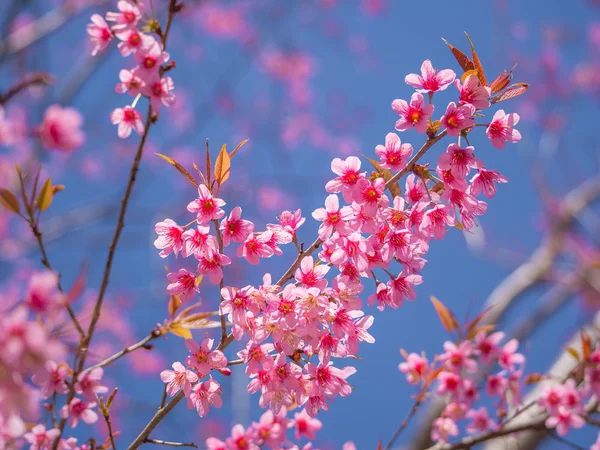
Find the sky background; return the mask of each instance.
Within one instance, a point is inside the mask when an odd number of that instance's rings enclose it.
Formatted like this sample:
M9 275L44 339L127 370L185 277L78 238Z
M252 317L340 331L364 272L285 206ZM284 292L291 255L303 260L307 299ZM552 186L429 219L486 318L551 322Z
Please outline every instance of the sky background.
M497 152L481 133L474 140L478 157L510 179L500 187L471 242L486 242L483 250L468 244L462 232L452 229L444 240L432 242L417 299L396 310L364 309L376 319L370 331L377 343L361 346L358 372L350 379L355 391L348 398L339 398L318 418L324 422L315 444L320 448L337 448L350 439L361 449L374 448L380 438L386 443L411 406L413 390L398 371L399 348L434 355L447 337L428 298L436 295L461 318L478 313L494 287L537 247L544 232L544 210L532 170L541 174L549 191L557 197L598 171L598 81L580 86L573 81L582 65L598 59L598 38L591 30L600 26L600 7L595 2L534 0L512 1L413 2L377 0L223 1L224 8L190 6L175 20L168 49L178 66L172 73L178 97L177 107L162 110L158 125L152 129L115 262L98 346L94 349L99 358L144 337L166 314L164 262L174 269L184 262L161 259L153 246L154 224L167 216L184 224L191 220L184 207L195 197L194 189L154 153L165 153L188 167L203 160L204 141L208 137L214 156L224 142L231 148L244 138L251 139L233 160L232 177L222 192L229 208L239 204L260 230L284 209L301 208L307 219L298 238L308 244L314 240L317 225L309 213L323 204L331 159L361 152L371 157L397 119L389 104L396 98L409 98L413 90L403 82L406 74L418 72L423 59L431 59L435 67L460 70L441 38L466 51L465 30L472 37L490 80L516 63L515 80L533 85L524 97L502 104L507 111L520 113L522 142ZM106 11L100 7L84 10L68 24L21 55L1 60L0 85L6 86L23 66L52 73L57 83L42 96L28 95L13 104L14 115L26 107L29 123L38 123L46 105L58 102L79 108L85 119L86 144L71 155L41 153L54 182L66 185L41 225L50 232L47 249L54 267L61 272L67 287L74 281L84 260L88 266L88 289L80 304L91 298L100 282L116 212L139 137L119 141L107 115L131 100L114 92L119 69L133 65L114 50L91 60L85 30L91 11ZM117 442L128 443L153 414L163 389L158 373L187 354L182 339L172 336L156 342L156 350L125 357L108 370L107 378L120 386L118 398L122 403L114 421L127 424ZM259 417L258 397L245 394L247 379L238 365L230 379L222 380L224 407L201 419L181 403L153 435L160 439L198 442L208 436L225 437L234 423L248 424ZM558 350L594 308L575 298L525 343L529 371L544 371ZM38 255L15 222L3 234L0 277L8 282L37 264ZM240 286L258 283L265 270L278 277L293 259L295 251L289 246L284 256L263 262L257 269L242 261L226 273ZM505 321L509 328L538 304L546 289L534 289L511 310ZM57 6L57 2L31 1L29 11L17 17L24 22ZM16 150L0 149L0 161L24 158L38 150L32 145ZM276 73L265 61L277 51L287 56ZM400 138L418 148L424 140L420 134L406 132ZM218 304L212 287L201 294L207 306ZM71 91L88 69L92 74L79 90ZM438 99L436 115L443 111L449 94ZM584 432L580 443L589 445L596 437ZM432 161L443 149L438 145L425 160ZM413 428L409 428L399 442L408 442ZM164 15L163 1L154 6Z

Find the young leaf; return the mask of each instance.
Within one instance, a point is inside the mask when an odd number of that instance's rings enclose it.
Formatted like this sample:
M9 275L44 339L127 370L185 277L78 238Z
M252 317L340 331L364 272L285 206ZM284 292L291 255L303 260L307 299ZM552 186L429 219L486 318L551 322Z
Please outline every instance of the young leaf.
M171 295L169 301L168 305L168 309L170 316L173 316L182 303L179 296L177 295Z
M512 79L512 73L513 69L511 69L509 73L505 71L496 78L489 86L492 93L496 93L504 89Z
M476 52L473 44L468 34L465 31L465 34L469 42L471 49L473 61L474 68L477 72L477 75L483 87L487 85L487 81L485 75L484 70Z
M571 356L578 361L580 360L580 356L577 350L571 347L567 347L566 350Z
M543 375L539 373L531 373L526 377L524 381L526 385L528 384L532 384L540 382L543 378Z
M439 317L442 324L446 330L450 333L455 330L459 329L458 323L455 317L452 313L443 303L433 296L430 297L430 298Z
M245 139L237 145L235 149L231 152L230 157L231 158L233 158L239 149L248 142L248 139Z
M36 202L37 208L42 212L48 209L48 208L52 202L53 196L53 189L50 177L48 178L42 187L38 195Z
M453 55L464 72L470 71L475 69L473 62L462 52L453 46L447 41L443 37L442 39L444 42L450 49Z
M586 331L582 329L581 332L582 353L582 357L584 361L588 360L592 350L592 343L591 339L589 335Z
M529 87L529 84L523 83L515 83L509 87L502 93L492 98L491 103L493 104L511 99L521 95L526 92Z
M219 313L216 312L200 312L198 313L190 314L178 323L183 327L189 329L215 328L221 326L220 321L209 320L208 318L215 316Z
M215 180L221 185L229 178L231 165L230 160L230 156L227 152L226 148L226 144L224 144L217 158L215 165L214 174Z
M172 325L169 329L170 332L177 336L187 339L191 339L192 337L191 331L189 329L181 327L180 325Z
M197 188L198 188L198 183L193 177L181 164L169 157L159 153L155 154L168 162L173 166L192 184Z
M17 198L13 193L8 190L4 188L0 188L0 203L8 210L16 214L20 214L20 204Z
M476 75L477 77L478 73L477 70L470 70L465 72L464 72L461 78L461 82L464 83L466 79L469 75Z
M207 137L206 142L206 178L207 182L206 185L210 191L211 190L211 158L209 150L209 142Z

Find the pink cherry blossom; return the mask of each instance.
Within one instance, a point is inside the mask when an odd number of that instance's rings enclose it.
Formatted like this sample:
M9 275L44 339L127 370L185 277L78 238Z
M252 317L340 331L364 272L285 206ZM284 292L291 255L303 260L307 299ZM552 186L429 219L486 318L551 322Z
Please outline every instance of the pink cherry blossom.
M445 114L441 119L441 123L446 129L449 136L458 136L462 130L469 128L475 125L475 120L473 116L475 109L471 104L464 104L457 107L455 103L452 102L448 104Z
M311 440L316 440L316 433L322 428L322 424L319 420L308 415L305 409L300 412L294 414L293 426L295 429L295 438L299 440L303 436Z
M87 25L87 32L91 37L92 42L94 42L94 47L91 54L94 56L107 47L112 39L113 35L110 28L102 16L98 14L92 14L91 19L92 23Z
M174 88L174 83L172 77L165 76L165 77L146 80L144 85L141 90L143 94L149 97L152 108L156 112L160 111L161 104L168 107L173 105L176 98L173 92Z
M182 235L184 245L181 252L183 257L188 257L193 255L199 259L204 255L211 252L218 252L218 243L216 237L210 234L210 227L199 225L194 229L194 228L187 229Z
M519 142L521 139L521 135L519 131L513 128L520 121L520 116L516 113L507 114L502 110L498 110L494 115L490 124L486 130L486 135L491 141L493 146L498 149L503 149L505 146L507 141L513 143Z
M432 104L425 105L423 95L417 92L412 94L410 104L404 100L400 99L397 99L392 102L392 108L400 117L395 125L396 130L400 131L404 131L414 127L418 133L426 133L429 119L434 110L434 105Z
M455 85L459 92L459 104L470 104L477 109L484 109L490 106L491 89L486 86L482 86L477 75L471 74L466 77L464 86L459 79L455 80Z
M401 373L405 374L407 378L408 384L416 384L421 381L423 376L427 373L428 367L428 360L423 356L419 355L415 353L411 353L407 355L406 362L400 363L398 367Z
M66 297L57 289L59 278L57 274L49 270L43 272L35 273L30 277L29 284L24 300L24 304L35 314L47 315L48 314L53 314L64 307L66 303Z
M415 74L410 74L405 77L405 82L411 86L417 88L417 92L425 93L426 92L433 93L444 90L454 81L456 76L455 72L450 69L447 69L436 71L433 67L430 60L426 60L422 63L421 70L421 75Z
M193 339L186 339L185 343L191 355L187 357L186 362L187 365L196 369L201 377L208 375L212 369L218 370L223 369L227 366L227 359L221 351L217 350L211 351L214 344L214 340L208 338L203 340L201 344L196 343Z
M252 439L251 430L246 431L242 425L235 425L232 430L231 437L226 439L226 445L228 450L259 450L260 447L257 446Z
M222 254L217 250L211 247L207 247L206 251L198 257L198 271L200 275L207 275L211 283L218 285L223 277L222 267L231 264L231 260L226 255Z
M167 273L167 280L170 282L166 290L169 295L179 295L182 302L188 302L199 290L196 284L196 275L184 269L179 269L178 272Z
M259 258L270 258L274 253L273 249L268 245L273 234L270 230L265 232L259 233L254 232L249 234L244 243L239 246L237 252L237 256L245 258L250 263L255 265L259 263Z
M477 172L470 181L469 193L477 197L482 192L488 198L493 198L496 194L496 184L508 182L508 179L497 171L493 170L488 170L482 167L480 167Z
M127 92L130 96L137 96L145 85L144 81L138 74L139 69L134 69L130 70L122 69L119 74L120 83L116 84L115 91L119 93L123 93Z
M217 408L221 408L222 404L221 394L222 390L218 382L211 378L208 379L208 380L198 383L193 387L188 399L188 408L194 407L201 418L208 414L211 405Z
M106 20L116 24L112 28L116 31L135 27L142 16L142 12L138 5L129 2L124 0L119 0L117 4L118 12L106 12Z
M127 138L134 129L140 136L144 131L143 118L140 112L129 106L126 106L122 108L117 108L112 111L110 115L111 124L118 125L118 136L123 139Z
M81 372L78 376L75 385L75 391L79 394L83 395L88 401L96 401L96 394L102 394L108 392L108 388L100 383L105 371L100 367L96 368L91 369Z
M160 66L169 60L169 54L163 51L162 43L155 41L152 44L145 48L141 49L135 53L135 57L139 64L139 74L144 80L157 77Z
M559 406L556 414L549 417L545 422L545 426L549 429L556 428L557 433L561 436L565 436L573 428L577 429L583 427L585 420L577 413L563 406Z
M440 156L438 160L438 167L443 170L451 170L453 175L463 181L471 169L483 168L483 163L473 156L474 147L470 146L462 149L458 144L454 143L448 146L445 153Z
M23 435L23 437L31 446L28 448L31 450L50 450L54 442L58 436L60 436L61 432L58 428L54 428L47 430L44 425L39 424L34 426L31 430Z
M334 231L336 231L341 234L347 234L350 230L345 223L353 217L353 212L351 207L347 206L340 208L338 196L333 194L327 196L325 203L325 208L317 208L312 214L313 218L322 222L319 228L318 234L321 239L324 240L328 239Z
M457 436L459 432L458 428L455 421L448 417L438 417L433 423L431 434L432 440L436 442L447 442L451 436Z
M315 266L311 255L303 258L299 267L295 273L295 280L307 287L315 287L321 290L325 288L327 284L327 280L323 279L330 269L327 265L320 264Z
M345 161L338 158L333 159L331 166L331 170L339 176L328 182L325 188L327 192L333 193L337 193L341 192L345 201L350 204L358 190L357 187L359 180L364 179L364 173L360 173L361 163L360 159L354 156L350 156Z
M34 383L41 387L42 397L47 398L51 396L55 393L60 394L66 394L68 391L68 387L66 383L66 380L69 374L69 366L65 363L57 364L56 362L49 360L44 363L44 371L41 371L34 375L33 379Z
M159 255L163 258L167 257L169 254L173 253L177 256L180 251L182 251L184 244L182 237L184 229L178 225L171 219L165 219L164 221L158 222L155 226L155 231L158 235L158 238L154 241L154 245L157 249L161 249Z
M54 149L66 152L70 152L81 146L85 140L85 135L81 130L83 119L80 113L73 108L63 108L58 105L52 105L47 108L42 122L38 128L39 136L43 146L48 149Z
M141 32L135 28L126 28L120 31L116 31L115 36L121 41L118 45L118 48L122 56L128 56L130 55L148 48L154 44L155 42L154 38Z
M216 219L220 219L226 213L220 208L226 204L222 199L214 197L205 185L201 184L198 188L199 196L200 197L188 204L187 209L193 213L197 213L197 221L200 225Z
M247 220L241 218L242 209L238 205L232 209L229 217L223 219L220 225L220 229L222 232L223 245L228 246L232 240L235 242L243 242L246 238L254 229L254 224Z
M96 406L96 402L84 402L78 398L74 398L68 405L64 405L61 409L60 414L62 418L67 419L68 424L72 428L76 427L80 419L87 424L92 424L98 421L98 414L91 409Z
M481 407L478 409L469 410L466 415L467 418L471 419L471 423L467 426L466 431L471 434L481 433L487 431L496 427L494 421L489 418L487 409L485 407Z
M192 389L192 384L198 381L198 376L192 371L187 369L179 362L174 362L172 365L173 370L166 369L161 372L160 375L162 381L167 384L167 394L172 397L173 396L183 389L186 397L189 397Z
M407 167L408 159L412 155L413 149L411 144L401 144L401 141L397 134L393 133L387 133L385 141L385 145L376 145L375 152L381 161L381 167L395 171L399 171Z
M294 211L283 211L278 218L279 223L287 232L291 234L293 238L296 236L296 232L299 227L304 224L305 220L300 209Z

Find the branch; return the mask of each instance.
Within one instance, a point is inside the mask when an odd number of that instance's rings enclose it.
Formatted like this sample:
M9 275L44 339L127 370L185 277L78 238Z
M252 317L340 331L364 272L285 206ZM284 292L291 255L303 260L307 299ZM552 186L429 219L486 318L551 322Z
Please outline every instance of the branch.
M125 348L119 352L115 354L101 362L94 365L85 370L91 370L99 367L103 367L112 363L123 356L136 350L140 348L148 348L147 343L161 336L160 332L153 330L150 334L143 339L137 343Z
M416 401L408 414L404 420L399 426L395 433L387 445L385 450L390 450L402 432L416 413L423 400L425 397L425 392L421 392L418 397Z
M147 439L143 442L146 443L156 444L175 447L191 447L198 448L198 446L194 443L186 443L172 442L153 439Z
M316 251L321 244L322 240L318 238L311 244L309 248L298 254L295 260L286 272L275 285L281 286L294 277L294 273L299 266L303 258L309 256Z
M34 21L26 25L21 27L6 37L4 41L0 42L0 57L7 56L18 53L26 48L57 30L61 27L72 17L83 9L71 6L66 2L61 6L51 11ZM96 5L109 2L107 0L97 0Z
M406 167L394 175L391 179L386 182L386 188L389 188L392 184L396 182L402 177L412 171L414 167L420 158L435 144L440 140L447 135L447 131L445 130L439 134L432 139L428 139L415 155L408 163Z
M159 409L135 440L130 445L127 450L134 450L140 447L148 438L150 434L162 420L184 397L184 393L185 392L181 391L175 395L164 407Z
M6 92L0 95L0 105L4 105L6 103L14 96L18 94L29 87L36 85L48 85L52 82L52 78L49 74L42 72L36 72L28 75L21 81L7 90Z

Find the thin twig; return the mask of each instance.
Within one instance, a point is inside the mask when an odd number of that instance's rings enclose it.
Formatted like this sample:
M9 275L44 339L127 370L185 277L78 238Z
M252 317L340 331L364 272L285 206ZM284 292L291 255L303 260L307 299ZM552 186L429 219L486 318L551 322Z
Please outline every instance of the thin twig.
M192 443L186 443L172 442L154 439L146 439L143 443L148 443L162 445L176 447L189 447L198 448L198 447L195 443L191 442Z
M113 432L112 428L112 424L107 410L105 415L104 413L103 415L108 429L110 441L112 446L113 450L117 450L116 444L115 444Z
M36 85L49 85L52 81L52 77L48 74L43 72L39 72L30 74L18 83L11 87L4 93L0 95L0 105L4 105L6 103L14 96L18 94L29 87Z
M391 178L386 183L386 188L388 188L396 182L402 177L412 171L414 167L420 158L435 144L444 137L445 137L447 133L446 129L432 139L428 139L419 150L408 163L406 167L397 173Z
M404 430L418 410L424 398L424 392L421 392L418 397L410 411L407 415L403 422L401 423L391 439L387 445L385 449L390 450L400 435L403 430Z
M140 447L148 438L150 434L162 420L184 397L184 393L185 392L181 391L175 395L164 407L159 409L134 441L130 445L127 450L134 450Z
M311 245L311 246L302 252L298 254L295 260L286 272L275 285L281 286L280 287L292 278L296 270L300 265L303 258L309 256L318 249L322 242L321 238L317 238Z
M150 334L140 341L128 347L127 347L99 363L96 364L85 370L91 370L99 367L103 367L112 363L123 356L136 350L140 348L147 348L147 343L161 336L160 332L153 330Z

